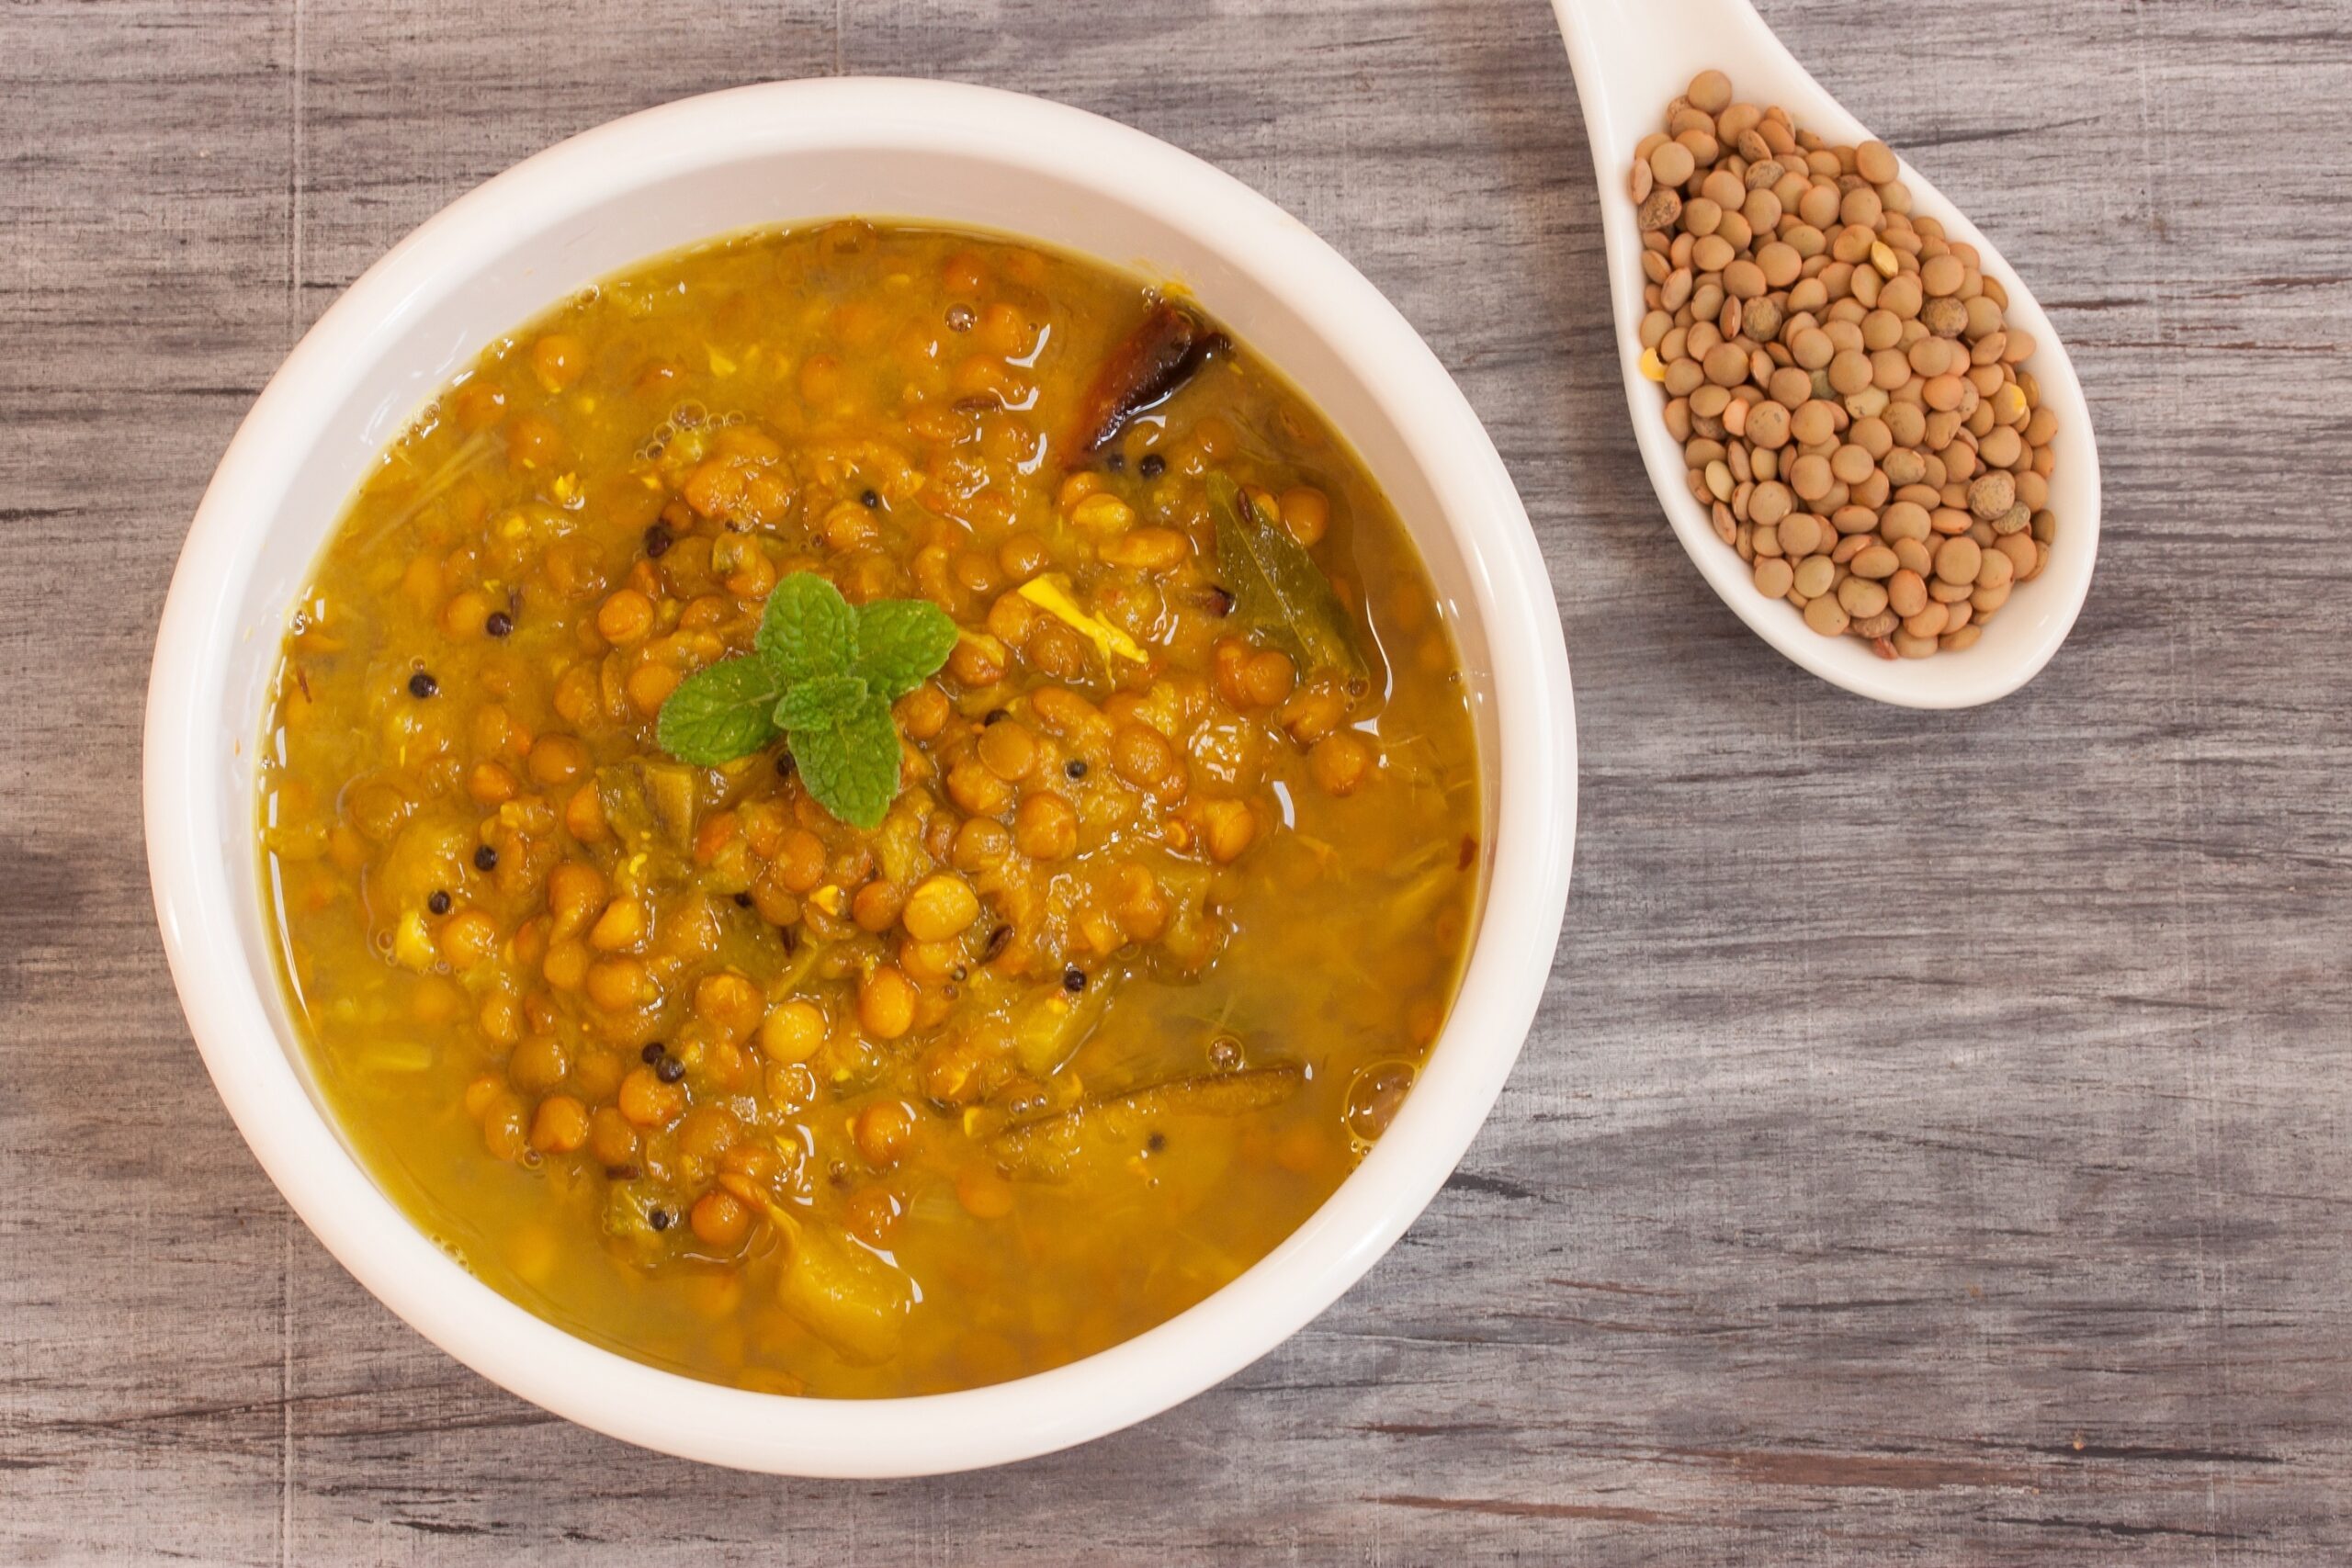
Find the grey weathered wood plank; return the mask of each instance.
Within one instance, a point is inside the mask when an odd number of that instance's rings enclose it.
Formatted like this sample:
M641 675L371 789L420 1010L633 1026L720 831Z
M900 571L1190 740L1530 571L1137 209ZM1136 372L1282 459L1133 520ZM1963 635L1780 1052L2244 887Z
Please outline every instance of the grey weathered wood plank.
M2098 419L2109 502L2100 574L2075 638L2031 688L1984 713L1904 715L1841 695L1766 655L1688 570L1631 453L1600 288L1598 209L1565 61L1533 0L1333 0L1080 7L1042 0L792 0L761 8L526 0L498 6L26 1L0 10L0 654L18 671L0 775L0 1560L35 1562L615 1561L1643 1562L1650 1561L2328 1562L2352 1554L2352 1182L2346 597L2352 545L2336 513L2352 468L2334 414L2352 402L2352 224L2346 221L2352 17L2340 3L1772 0L1768 14L1824 81L1998 235L2073 344ZM362 1293L289 1216L220 1113L176 1012L148 910L133 763L151 626L194 499L254 391L335 291L421 218L523 154L615 115L707 87L837 70L948 75L1040 92L1131 121L1223 164L1332 238L1420 327L1485 416L1530 503L1567 625L1586 759L1577 890L1541 1021L1465 1168L1389 1259L1313 1327L1226 1386L1133 1432L1012 1470L908 1483L833 1487L734 1475L639 1453L549 1419L454 1366Z

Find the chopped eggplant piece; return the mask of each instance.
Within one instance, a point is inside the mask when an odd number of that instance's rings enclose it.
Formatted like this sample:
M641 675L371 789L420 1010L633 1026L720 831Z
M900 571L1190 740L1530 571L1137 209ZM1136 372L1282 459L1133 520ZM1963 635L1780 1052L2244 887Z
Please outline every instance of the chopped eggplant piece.
M598 797L608 822L633 853L659 848L681 854L691 850L698 805L695 771L673 762L632 759L596 771Z
M907 1276L874 1252L815 1222L798 1219L772 1203L768 1213L789 1248L777 1284L779 1304L845 1359L862 1364L879 1363L896 1353L912 1303L912 1292Z

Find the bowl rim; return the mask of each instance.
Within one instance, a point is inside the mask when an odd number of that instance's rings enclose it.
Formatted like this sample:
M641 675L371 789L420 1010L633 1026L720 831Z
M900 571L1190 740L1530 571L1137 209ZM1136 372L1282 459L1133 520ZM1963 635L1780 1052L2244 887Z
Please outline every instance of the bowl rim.
M582 1426L680 1457L787 1474L869 1478L942 1472L1026 1459L1107 1434L1179 1404L1246 1367L1329 1306L1394 1243L1453 1171L1498 1095L1543 996L1565 910L1574 839L1576 747L1566 646L1543 557L1500 457L1451 376L1392 305L1326 243L1235 178L1148 134L1072 107L997 89L917 80L847 77L757 85L677 100L560 141L458 197L394 246L320 317L264 389L225 452L194 517L160 622L143 728L143 818L157 917L181 1007L217 1089L254 1156L307 1226L373 1295L442 1349L506 1390ZM788 152L955 149L1105 194L1148 180L1156 213L1263 287L1334 350L1404 430L1410 460L1429 478L1463 556L1492 659L1497 744L1487 905L1451 1019L1390 1134L1295 1233L1240 1276L1184 1313L1112 1348L1048 1371L955 1393L842 1401L748 1392L635 1361L544 1320L465 1270L393 1205L336 1135L282 1050L238 930L229 854L218 852L229 771L217 766L239 603L294 472L361 364L399 348L404 308L464 283L514 234L686 170Z

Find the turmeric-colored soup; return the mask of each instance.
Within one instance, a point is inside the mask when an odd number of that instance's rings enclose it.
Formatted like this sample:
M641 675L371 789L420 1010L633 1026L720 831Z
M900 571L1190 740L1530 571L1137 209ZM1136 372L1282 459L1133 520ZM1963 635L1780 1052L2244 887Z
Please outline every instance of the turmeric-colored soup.
M1272 1249L1330 1194L1390 1122L1442 1025L1464 957L1481 863L1476 745L1454 646L1410 539L1351 450L1286 382L1188 303L1085 259L973 233L842 222L730 238L641 265L495 343L371 468L291 615L264 746L259 835L287 990L320 1092L375 1180L475 1275L548 1321L639 1360L744 1388L856 1398L956 1390L1039 1371L1114 1345L1194 1304Z

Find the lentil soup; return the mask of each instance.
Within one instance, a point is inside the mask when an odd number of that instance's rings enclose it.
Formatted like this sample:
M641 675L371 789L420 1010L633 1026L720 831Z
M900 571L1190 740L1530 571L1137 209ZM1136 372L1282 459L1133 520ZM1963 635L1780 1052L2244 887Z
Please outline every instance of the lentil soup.
M747 1388L855 1398L951 1391L1050 1369L1148 1329L1236 1278L1328 1198L1389 1122L1442 1025L1471 935L1480 864L1476 750L1453 643L1408 536L1348 447L1285 382L1189 306L1097 264L994 236L847 222L738 236L644 264L492 344L371 468L290 618L264 750L259 831L287 993L319 1092L379 1185L481 1279L560 1326L645 1362ZM955 622L944 665L895 697L895 786L867 829L818 804L832 771L764 728L736 760L696 767L663 750L671 696L717 661L767 645L762 617L795 574L817 574L852 606L921 600Z

